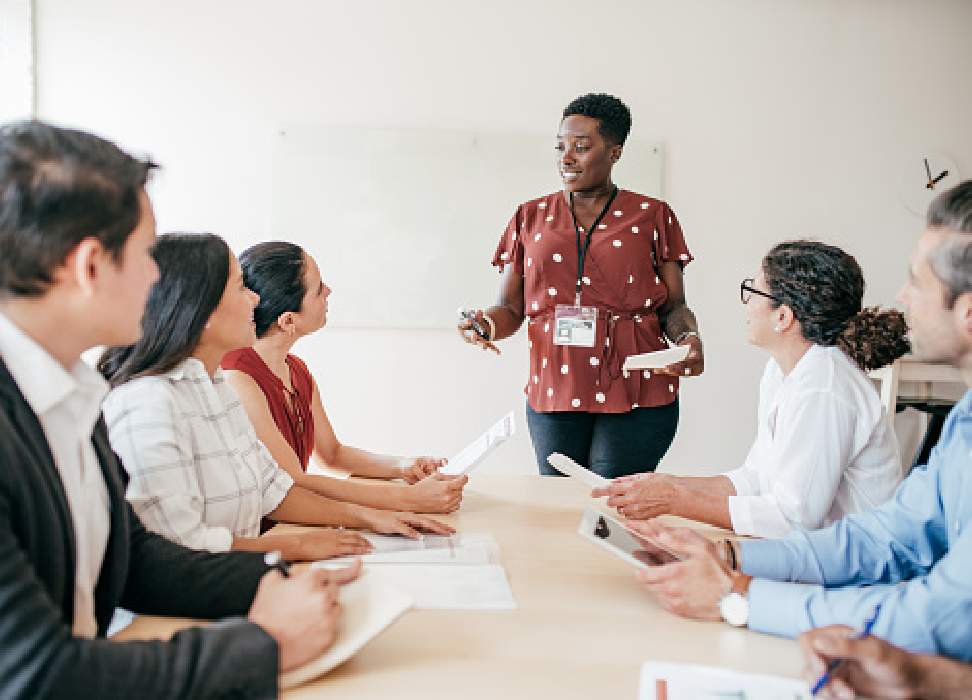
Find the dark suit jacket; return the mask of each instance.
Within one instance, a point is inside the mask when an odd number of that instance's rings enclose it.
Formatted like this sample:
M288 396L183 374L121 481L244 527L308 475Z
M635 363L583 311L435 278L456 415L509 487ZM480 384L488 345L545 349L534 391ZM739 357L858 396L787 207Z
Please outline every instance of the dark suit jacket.
M127 475L109 445L103 419L97 425L91 437L103 471L110 502L110 534L95 594L99 639L72 637L75 574L75 544L72 518L62 483L41 425L2 361L0 361L0 698L267 698L277 694L278 650L275 641L259 627L242 617L248 610L265 567L259 554L238 552L220 555L189 550L146 530L124 497ZM115 608L120 605L140 613L205 618L230 618L205 629L191 629L176 634L171 641L115 642L102 638Z

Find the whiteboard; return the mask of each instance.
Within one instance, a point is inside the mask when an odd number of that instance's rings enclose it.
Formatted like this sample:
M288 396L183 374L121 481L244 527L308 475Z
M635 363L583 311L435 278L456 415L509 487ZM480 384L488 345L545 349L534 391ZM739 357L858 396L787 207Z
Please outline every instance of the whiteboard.
M294 125L279 129L274 136L272 152L272 236L302 245L319 263L323 280L332 290L328 323L341 326L396 328L453 328L457 320L457 307L484 308L496 300L500 278L490 262L503 231L520 203L562 189L554 159L555 135L537 135L353 128L318 125ZM622 188L660 198L662 181L662 149L659 143L629 140L614 171L614 181Z

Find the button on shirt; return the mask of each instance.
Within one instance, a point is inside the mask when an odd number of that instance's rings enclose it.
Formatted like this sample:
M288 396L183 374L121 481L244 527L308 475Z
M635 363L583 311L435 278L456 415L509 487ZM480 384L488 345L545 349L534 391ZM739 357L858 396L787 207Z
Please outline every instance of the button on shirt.
M900 455L888 415L869 379L843 351L836 347L813 345L786 377L775 360L768 361L760 386L757 437L742 467L725 475L733 482L737 495L727 499L734 531L739 534L762 537L781 537L794 528L816 529L831 524L845 515L869 510L889 499L901 480Z
M893 498L870 512L848 516L826 529L810 532L793 532L778 541L751 541L741 543L742 571L755 577L749 589L750 629L792 637L808 629L838 623L860 627L878 603L883 606L872 633L910 651L943 654L972 662L972 535L966 525L972 516L972 390L965 395L948 416L939 442L925 467L916 467L895 492ZM811 584L796 585L787 581Z
M39 345L0 313L0 355L27 402L37 416L51 450L70 507L75 537L75 586L73 632L78 636L93 638L98 633L94 604L94 591L102 566L110 529L109 498L101 467L91 441L94 427L100 415L101 404L109 387L100 375L79 359L68 371Z
M131 477L127 497L146 526L165 537L193 548L217 552L231 550L233 537L258 537L262 517L277 507L293 485L293 478L280 468L257 437L237 395L226 382L220 369L210 378L202 362L191 357L166 374L136 378L112 390L105 401L104 410L111 444Z

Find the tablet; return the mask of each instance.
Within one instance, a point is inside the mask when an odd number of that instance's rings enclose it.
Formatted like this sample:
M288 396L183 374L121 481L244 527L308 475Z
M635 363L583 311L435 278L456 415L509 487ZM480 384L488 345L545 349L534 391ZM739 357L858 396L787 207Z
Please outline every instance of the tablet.
M605 548L636 567L643 567L659 565L681 560L681 556L644 536L629 529L620 521L593 508L586 511L578 529L580 535Z
M610 480L583 467L569 457L559 453L551 453L547 459L548 463L563 474L578 479L592 488L598 488L610 484Z
M681 345L657 351L636 355L627 356L621 369L630 371L660 369L681 361L686 358L691 349L690 345Z
M461 451L449 459L439 472L446 475L464 475L468 474L499 446L515 434L515 424L512 410L492 426L481 436Z

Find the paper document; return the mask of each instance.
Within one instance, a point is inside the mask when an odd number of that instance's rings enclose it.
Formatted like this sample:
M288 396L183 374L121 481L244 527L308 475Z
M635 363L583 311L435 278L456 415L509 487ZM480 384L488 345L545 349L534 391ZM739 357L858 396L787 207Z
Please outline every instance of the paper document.
M344 611L337 639L331 648L317 658L298 668L280 675L279 686L284 689L305 683L329 671L352 656L368 642L379 634L412 605L411 597L377 577L364 571L359 579L341 587L340 598Z
M629 371L659 369L684 360L690 351L690 345L681 345L657 351L636 355L627 356L622 366L623 370Z
M576 478L592 488L598 488L610 484L610 480L583 467L569 457L559 453L553 453L547 457L548 461L555 469L568 476Z
M806 682L772 676L740 673L725 669L693 665L645 663L642 668L639 696L639 700L811 700L810 689Z
M411 547L399 548L399 537L365 534L376 546L376 552L362 557L370 576L375 576L408 594L413 599L416 609L500 610L517 608L503 565L499 561L499 545L490 533L473 533L448 537L427 537L433 544L425 549L417 542ZM311 565L315 568L337 568L349 562L349 558L318 561ZM442 546L444 542L452 540L448 546Z
M337 568L341 565L351 563L354 558L360 558L365 564L429 564L436 563L459 564L484 564L497 563L499 559L499 548L494 538L488 533L446 536L425 535L421 540L412 540L401 536L361 533L373 546L372 553L356 557L344 557L320 561L314 565L329 568Z
M497 564L475 565L453 564L390 564L369 566L372 571L393 586L407 593L413 598L415 609L442 610L507 610L516 609L516 603L503 566Z
M463 475L469 473L497 447L515 434L514 416L511 410L480 437L449 460L439 471L444 474L451 475Z

